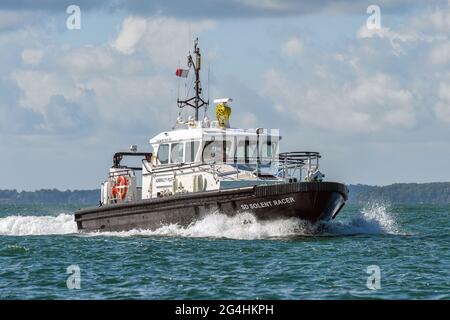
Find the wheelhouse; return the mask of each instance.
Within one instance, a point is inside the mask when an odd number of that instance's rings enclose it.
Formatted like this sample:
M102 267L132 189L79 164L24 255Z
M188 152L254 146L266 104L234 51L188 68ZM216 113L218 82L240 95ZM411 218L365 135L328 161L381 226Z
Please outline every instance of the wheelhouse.
M163 133L150 140L154 150L155 158L154 165L159 167L161 166L191 164L208 164L212 163L219 164L226 164L236 167L256 170L257 166L266 167L273 164L276 157L279 153L279 142L280 138L278 130L255 129L251 130L229 129L225 130L196 128L192 129L177 130Z

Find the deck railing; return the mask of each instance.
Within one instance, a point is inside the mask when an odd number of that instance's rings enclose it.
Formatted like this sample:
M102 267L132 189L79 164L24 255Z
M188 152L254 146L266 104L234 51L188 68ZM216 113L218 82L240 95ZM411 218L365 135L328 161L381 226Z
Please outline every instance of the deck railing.
M216 178L225 176L229 179L238 180L240 172L246 171L250 171L257 177L266 178L271 176L284 179L287 181L300 181L306 178L319 169L319 160L321 156L318 152L306 151L296 151L294 152L285 152L278 154L278 157L254 157L238 158L223 163L233 166L236 170L229 170L225 172L220 171L220 163L213 161L198 163L182 163L162 165L149 169L144 160L143 163L149 173L144 173L144 175L152 174L154 175L165 174L173 172L176 176L176 172L180 170L187 172L184 170L201 171L213 174Z
M308 151L295 151L293 152L284 152L279 154L278 162L279 160L278 166L283 178L287 179L291 179L296 178L300 181L303 179L308 177L319 169L319 160L321 157L320 153L316 152Z

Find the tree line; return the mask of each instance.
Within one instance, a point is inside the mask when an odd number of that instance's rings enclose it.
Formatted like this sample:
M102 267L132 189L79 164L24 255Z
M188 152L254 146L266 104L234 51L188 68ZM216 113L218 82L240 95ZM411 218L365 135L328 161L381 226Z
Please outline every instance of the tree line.
M384 201L392 203L404 203L417 204L421 203L440 204L450 204L450 182L444 182L440 183L398 183L385 186L375 186L358 184L348 186L349 192L349 203L364 204L370 201ZM66 204L89 205L94 205L98 204L100 196L100 189L82 190L70 190L62 191L55 189L42 189L34 191L0 190L0 203L15 204Z
M42 189L35 191L23 191L19 192L15 190L0 190L0 203L17 204L73 204L82 205L97 204L99 201L100 191L99 189L87 190L70 190L62 191L55 189Z
M418 204L422 203L437 204L450 204L450 182L442 182L438 183L424 183L420 184L416 183L397 183L385 186L355 185L349 185L349 202L361 204L371 201L385 201L390 203L409 204Z

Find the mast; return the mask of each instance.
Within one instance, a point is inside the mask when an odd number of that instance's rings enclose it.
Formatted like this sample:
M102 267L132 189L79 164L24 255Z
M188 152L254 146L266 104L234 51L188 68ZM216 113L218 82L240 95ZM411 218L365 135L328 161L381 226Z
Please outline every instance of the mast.
M194 49L193 53L195 57L195 61L189 51L187 64L189 68L193 67L195 76L194 88L195 92L195 96L184 100L177 99L178 107L182 108L186 106L189 106L195 109L195 121L198 121L199 117L199 108L203 107L207 107L209 104L209 100L205 102L201 96L202 92L202 88L200 78L201 62L201 58L200 49L198 45L198 38L196 38L194 42Z

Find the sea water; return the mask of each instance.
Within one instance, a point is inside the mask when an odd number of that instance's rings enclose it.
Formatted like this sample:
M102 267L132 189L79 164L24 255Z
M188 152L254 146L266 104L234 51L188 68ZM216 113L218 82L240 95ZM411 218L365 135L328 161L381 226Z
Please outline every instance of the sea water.
M295 219L285 219L268 222L259 222L248 212L230 218L214 211L187 227L175 225L164 226L154 231L140 230L121 232L78 234L73 217L75 207L51 205L0 205L0 299L7 299L424 299L450 299L450 205L392 205L373 203L362 206L347 205L334 221L316 227Z

